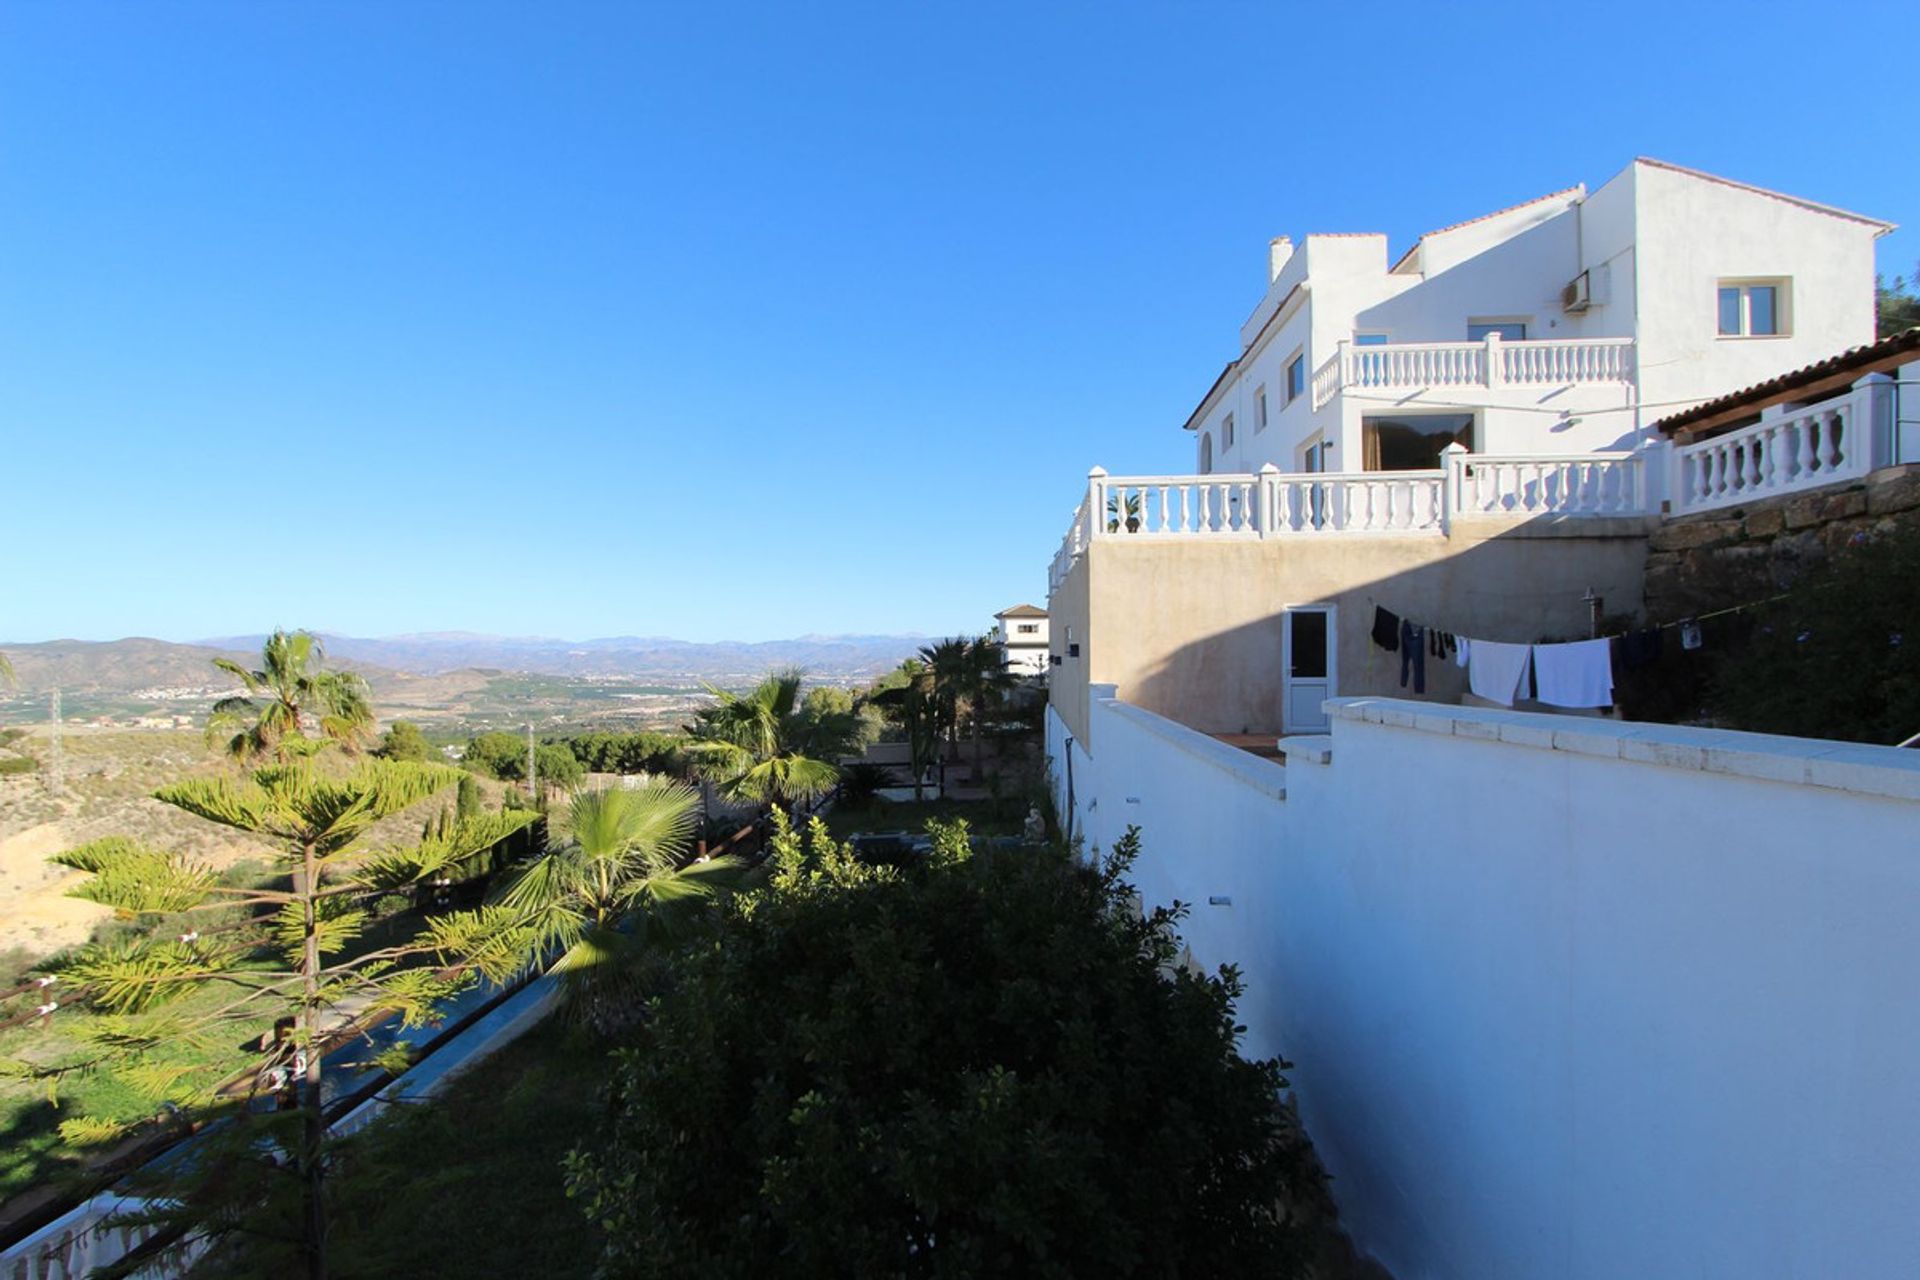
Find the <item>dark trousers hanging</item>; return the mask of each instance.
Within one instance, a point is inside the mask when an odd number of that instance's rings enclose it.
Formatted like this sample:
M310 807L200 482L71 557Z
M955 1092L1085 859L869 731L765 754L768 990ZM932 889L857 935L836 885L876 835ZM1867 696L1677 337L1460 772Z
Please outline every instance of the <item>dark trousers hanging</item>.
M1413 692L1420 695L1425 693L1426 637L1426 628L1402 621L1399 642L1399 650L1401 658L1400 685L1405 688L1411 675Z

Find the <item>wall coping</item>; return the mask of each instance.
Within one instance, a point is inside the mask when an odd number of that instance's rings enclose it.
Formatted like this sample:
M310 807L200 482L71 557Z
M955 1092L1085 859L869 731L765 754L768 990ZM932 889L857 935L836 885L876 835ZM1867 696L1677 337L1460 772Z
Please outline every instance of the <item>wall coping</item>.
M1328 700L1326 710L1334 720L1385 726L1679 769L1685 769L1920 802L1920 750L1756 733L1439 704L1399 699L1370 697Z
M1286 771L1283 765L1220 742L1210 736L1149 711L1109 696L1094 698L1094 705L1161 739L1185 754L1225 772L1274 799L1286 799Z

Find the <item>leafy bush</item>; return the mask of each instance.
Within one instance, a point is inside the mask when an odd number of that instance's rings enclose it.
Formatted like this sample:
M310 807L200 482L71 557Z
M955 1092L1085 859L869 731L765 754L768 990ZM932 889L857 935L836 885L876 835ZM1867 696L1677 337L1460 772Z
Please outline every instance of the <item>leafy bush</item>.
M0 756L0 776L18 775L31 772L38 768L38 761L31 757L19 756Z
M471 738L463 751L462 764L491 778L505 780L519 780L524 778L527 745L525 740L514 734L500 731L490 731Z
M389 727L375 753L387 759L405 761L423 761L438 757L417 725L408 721L397 721Z
M632 1046L617 1054L611 1122L598 1142L569 1157L569 1188L609 1238L603 1276L1299 1275L1317 1243L1324 1188L1309 1147L1279 1104L1282 1062L1247 1062L1234 1054L1236 973L1202 976L1176 967L1175 912L1134 913L1122 877L1138 846L1131 832L1098 875L1058 852L970 853L964 823L935 829L935 852L913 873L861 865L816 822L804 842L777 815L770 886L730 908L710 943L684 953Z
M566 740L566 745L585 768L594 772L627 774L648 773L679 775L685 773L684 739L676 735L643 731L632 733L595 732L576 736Z
M1755 615L1746 641L1730 653L1711 680L1708 705L1716 717L1737 729L1893 745L1920 731L1920 530L1908 529L1858 541L1805 570L1779 602Z

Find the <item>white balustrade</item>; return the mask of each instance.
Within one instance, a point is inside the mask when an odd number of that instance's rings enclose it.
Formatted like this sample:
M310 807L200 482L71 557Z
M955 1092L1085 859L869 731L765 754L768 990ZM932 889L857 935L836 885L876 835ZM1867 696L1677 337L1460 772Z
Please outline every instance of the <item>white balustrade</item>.
M1634 452L1554 457L1490 457L1455 448L1446 451L1443 468L1427 471L1336 473L1283 473L1271 466L1251 474L1116 477L1096 468L1088 477L1088 490L1050 566L1049 588L1056 591L1095 540L1254 539L1341 534L1444 534L1456 514L1636 516L1649 510L1645 455Z
M1496 456L1473 454L1453 446L1446 451L1449 514L1558 515L1643 515L1649 507L1643 455L1632 453L1600 453L1554 457Z
M1521 341L1500 343L1503 381L1515 385L1564 385L1630 382L1633 377L1633 342L1628 339L1609 340Z
M1865 474L1871 461L1863 393L1855 392L1703 441L1678 447L1673 452L1672 510L1677 513L1708 510L1819 487Z
M1345 390L1389 392L1434 388L1487 388L1505 385L1537 387L1631 382L1634 375L1632 339L1505 341L1494 335L1481 342L1399 343L1359 346L1343 341L1313 375L1313 405L1317 409Z

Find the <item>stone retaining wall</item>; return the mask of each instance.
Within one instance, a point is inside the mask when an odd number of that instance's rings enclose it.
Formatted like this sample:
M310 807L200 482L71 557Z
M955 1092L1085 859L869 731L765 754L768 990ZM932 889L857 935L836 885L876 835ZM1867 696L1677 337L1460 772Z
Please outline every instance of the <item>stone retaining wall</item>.
M1851 485L1757 501L1752 504L1668 520L1650 535L1644 599L1650 621L1665 622L1762 599L1788 586L1803 568L1855 540L1901 527L1920 527L1920 463L1882 469Z

